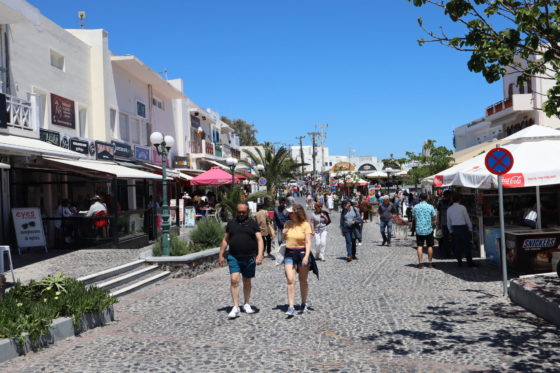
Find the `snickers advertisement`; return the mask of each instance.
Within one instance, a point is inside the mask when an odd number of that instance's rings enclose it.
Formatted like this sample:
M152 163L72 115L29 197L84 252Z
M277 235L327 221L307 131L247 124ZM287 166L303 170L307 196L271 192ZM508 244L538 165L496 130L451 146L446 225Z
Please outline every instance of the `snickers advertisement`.
M558 252L560 244L560 229L549 228L541 229L513 231L506 231L506 252L508 264L513 268L524 273L528 273L549 272L553 271L551 260L553 252Z

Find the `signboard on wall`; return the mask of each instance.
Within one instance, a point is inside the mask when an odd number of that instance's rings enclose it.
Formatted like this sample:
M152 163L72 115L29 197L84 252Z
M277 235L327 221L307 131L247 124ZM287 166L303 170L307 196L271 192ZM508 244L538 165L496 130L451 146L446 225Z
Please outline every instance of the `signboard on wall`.
M150 152L149 148L139 146L135 146L134 151L136 160L146 162L150 162Z
M60 144L61 136L59 132L42 129L40 129L40 140L51 144L56 146L60 146Z
M98 141L96 141L95 144L97 159L104 160L114 160L115 150L115 146L112 144L107 143Z
M7 105L6 98L5 94L0 93L0 128L7 128L8 118L9 120L9 115L7 111Z
M41 214L40 209L38 208L11 208L15 232L17 239L17 243L19 248L37 247L46 246L46 243Z
M376 167L374 165L367 163L362 165L361 165L358 170L358 172L371 172L376 171Z
M112 143L115 147L115 149L114 156L119 158L130 159L132 156L132 147L128 144L120 142L112 141Z
M52 124L70 128L75 129L75 110L74 101L68 99L51 93L51 118Z
M173 162L172 168L177 169L189 169L190 167L190 161L188 157L176 156L175 155Z
M196 212L194 207L188 207L184 209L185 213L185 216L184 225L188 227L193 227L195 226Z
M76 138L72 138L71 137L69 147L70 145L70 150L77 152L81 154L88 155L89 153L89 141Z

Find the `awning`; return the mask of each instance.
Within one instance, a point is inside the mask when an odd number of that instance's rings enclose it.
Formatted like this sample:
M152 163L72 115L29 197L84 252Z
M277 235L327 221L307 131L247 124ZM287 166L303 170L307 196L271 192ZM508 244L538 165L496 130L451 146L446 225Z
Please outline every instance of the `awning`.
M0 169L10 169L11 167L11 166L5 163L1 163L0 161Z
M225 170L230 170L230 167L221 163L208 159L204 159L204 161L215 165L220 167Z
M45 157L45 160L59 164L76 168L84 169L101 173L108 174L120 179L150 179L161 180L161 175L159 175L123 166L113 162L98 161L92 160L71 160Z
M52 156L76 159L85 158L85 156L79 153L36 139L23 137L12 135L0 135L0 152L2 152L14 155L22 155L27 156L31 155Z
M193 178L185 179L183 178L181 173L179 170L169 169L171 168L166 168L166 174L168 179L179 178L179 179L188 180L192 179ZM162 172L162 167L157 165L152 164L143 162L142 166L156 170L160 172Z

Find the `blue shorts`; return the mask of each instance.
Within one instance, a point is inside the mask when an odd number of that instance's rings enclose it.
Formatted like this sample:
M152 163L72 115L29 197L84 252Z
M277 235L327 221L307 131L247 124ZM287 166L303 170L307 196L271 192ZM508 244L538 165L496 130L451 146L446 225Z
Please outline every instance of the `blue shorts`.
M295 249L297 250L286 249L286 251L284 259L284 265L292 265L296 267L298 267L302 266L302 260L305 255L305 249Z
M255 277L256 264L255 257L241 257L237 258L229 254L227 257L229 269L230 274L237 273L241 273L243 278L251 278Z

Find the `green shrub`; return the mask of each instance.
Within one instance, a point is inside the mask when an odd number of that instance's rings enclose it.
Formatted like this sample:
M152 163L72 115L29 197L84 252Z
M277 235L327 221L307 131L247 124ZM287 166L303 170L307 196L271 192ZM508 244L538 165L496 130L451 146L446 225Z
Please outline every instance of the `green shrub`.
M220 244L223 238L225 230L224 226L219 222L213 219L206 218L208 219L202 219L198 221L195 228L191 233L191 239L194 245L202 247L206 249L213 248L220 246Z
M0 302L0 338L17 338L20 344L24 342L23 333L29 333L29 337L33 343L40 337L46 334L47 329L55 318L62 317L71 317L74 324L78 324L80 318L86 313L100 312L118 301L110 295L109 291L93 287L87 287L84 283L58 273L48 276L37 282L32 282L28 285L22 285L19 281L4 297Z
M190 244L182 240L179 236L175 234L170 234L170 256L182 256L194 252ZM162 236L160 236L154 245L153 250L153 256L163 256L162 240Z

